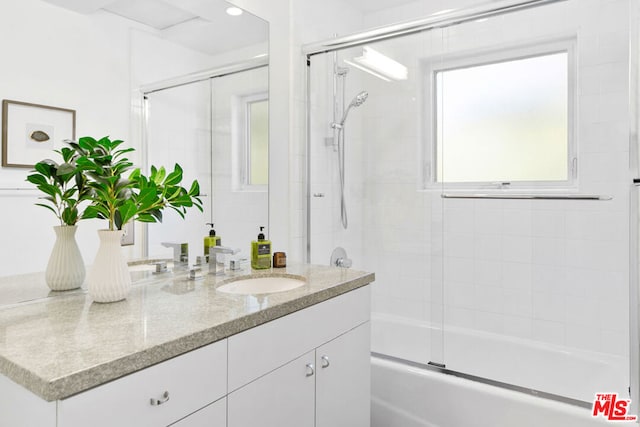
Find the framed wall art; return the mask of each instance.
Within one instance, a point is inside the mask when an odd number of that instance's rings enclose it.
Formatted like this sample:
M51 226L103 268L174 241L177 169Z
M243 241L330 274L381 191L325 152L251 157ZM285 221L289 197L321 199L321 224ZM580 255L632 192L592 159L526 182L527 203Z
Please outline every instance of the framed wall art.
M51 150L60 148L65 139L75 139L76 110L3 99L2 104L2 167L31 168L39 161L52 156Z

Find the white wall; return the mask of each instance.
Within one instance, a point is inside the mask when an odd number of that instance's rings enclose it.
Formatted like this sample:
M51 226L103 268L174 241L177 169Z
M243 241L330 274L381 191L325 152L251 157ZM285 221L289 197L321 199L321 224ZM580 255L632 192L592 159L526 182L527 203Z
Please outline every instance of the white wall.
M0 8L0 37L3 41L3 65L0 70L0 98L75 109L77 116L76 136L111 136L127 140L129 136L130 91L129 84L129 26L105 14L99 13L88 17L64 10L38 0L27 0L18 2L3 2ZM0 239L0 276L44 269L55 238L51 226L57 223L49 212L32 204L36 201L35 191L2 191L0 193L0 223L5 224L5 231ZM91 263L97 247L95 229L105 226L98 221L84 221L77 234L85 262ZM25 179L28 169L0 168L0 188L30 188Z

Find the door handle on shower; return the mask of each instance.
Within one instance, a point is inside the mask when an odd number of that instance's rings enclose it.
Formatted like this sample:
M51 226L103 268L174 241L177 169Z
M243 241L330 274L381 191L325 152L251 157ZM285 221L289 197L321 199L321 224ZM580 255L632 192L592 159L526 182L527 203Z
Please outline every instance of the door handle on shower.
M324 198L325 196L325 194L323 193L314 193L313 196L315 198Z

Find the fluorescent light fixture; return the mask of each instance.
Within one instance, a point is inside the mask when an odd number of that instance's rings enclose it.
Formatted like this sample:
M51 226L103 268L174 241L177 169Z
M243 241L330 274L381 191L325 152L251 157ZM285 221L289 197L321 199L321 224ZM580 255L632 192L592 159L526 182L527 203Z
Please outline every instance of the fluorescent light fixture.
M229 7L226 9L226 13L231 16L238 16L243 14L243 10L237 7Z
M456 11L458 9L445 9L441 10L432 14L431 16L436 16L445 14Z
M345 60L343 61L355 67L371 74L386 81L393 81L406 80L408 77L408 72L407 67L400 63L367 46L363 46L363 56L353 58L353 60Z

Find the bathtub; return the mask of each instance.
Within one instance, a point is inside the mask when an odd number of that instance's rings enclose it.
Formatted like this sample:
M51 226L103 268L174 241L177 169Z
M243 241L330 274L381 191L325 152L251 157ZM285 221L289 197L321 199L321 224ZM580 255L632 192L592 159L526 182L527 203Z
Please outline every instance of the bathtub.
M372 427L570 427L639 426L630 422L609 422L599 418L593 418L589 409L538 397L489 385L482 383L375 357L372 357Z
M488 379L527 390L536 390L587 405L594 401L595 393L618 392L622 399L627 397L628 375L628 359L612 355L585 351L469 329L446 327L444 335L441 329L410 319L374 313L372 317L372 348L374 352L395 357L398 361L372 356L372 427L446 427L489 426L493 427L530 426L596 426L613 424L592 417L590 409L537 396L535 392L529 394L404 363L402 359L425 364L440 355L448 370L460 372L470 376ZM636 425L638 424L617 422L613 425Z

